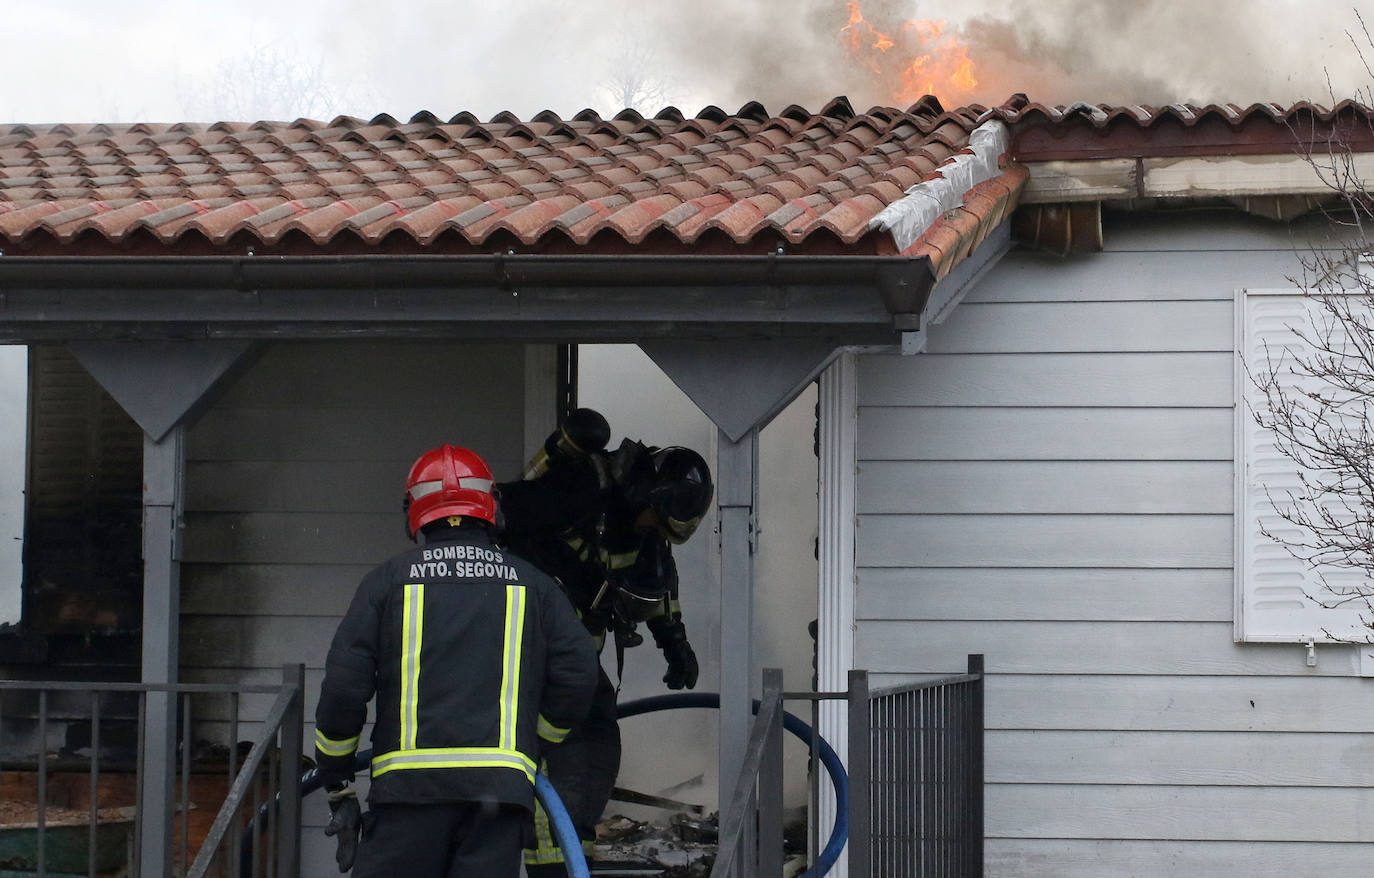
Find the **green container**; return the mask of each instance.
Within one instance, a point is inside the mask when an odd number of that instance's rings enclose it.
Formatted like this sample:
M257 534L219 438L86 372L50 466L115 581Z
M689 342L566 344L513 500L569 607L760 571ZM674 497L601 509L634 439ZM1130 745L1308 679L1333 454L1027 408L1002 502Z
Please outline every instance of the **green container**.
M52 878L60 878L64 875L85 876L88 869L90 833L89 824L45 825L44 834L45 871ZM0 827L0 878L35 874L38 867L38 831L35 824ZM99 822L96 827L95 867L97 872L112 872L125 865L133 829L133 819Z

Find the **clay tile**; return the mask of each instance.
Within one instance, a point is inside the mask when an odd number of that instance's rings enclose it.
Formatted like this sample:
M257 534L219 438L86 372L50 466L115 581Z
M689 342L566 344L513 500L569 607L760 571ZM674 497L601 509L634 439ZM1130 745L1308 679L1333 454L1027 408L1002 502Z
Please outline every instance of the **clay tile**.
M719 228L739 243L743 243L767 225L767 217L781 206L781 202L775 196L760 194L739 201L719 213L707 223L707 228Z
M657 191L657 187L650 182L642 179L632 181L617 187L616 191L632 198L645 196L653 192Z
M614 188L599 180L590 179L564 185L565 188L586 200L599 199L611 196Z
M843 240L851 243L860 237L867 231L869 222L885 205L872 195L858 195L843 201L821 215L818 223L831 229Z
M791 179L779 179L768 183L759 190L784 201L794 199L803 195L808 188Z
M682 201L686 201L703 196L709 191L709 187L696 180L684 180L661 185L660 190L673 195Z
M436 201L408 212L397 220L397 225L408 230L417 241L426 244L448 227L450 220L483 203L471 195Z
M561 185L553 181L547 181L547 180L520 187L520 192L526 195L532 200L537 200L549 197L563 189Z
M638 243L652 230L664 224L664 219L670 212L679 208L684 202L669 193L656 196L632 202L609 213L602 222L587 225L582 229L577 230L588 237L600 228L612 228L626 240L632 243Z
M24 207L5 213L0 213L0 235L4 235L12 240L16 240L35 227L45 218L59 212L62 208L55 203L43 202Z
M684 242L690 243L704 231L708 222L718 213L728 208L734 202L729 196L721 193L713 193L682 204L663 214L659 224Z

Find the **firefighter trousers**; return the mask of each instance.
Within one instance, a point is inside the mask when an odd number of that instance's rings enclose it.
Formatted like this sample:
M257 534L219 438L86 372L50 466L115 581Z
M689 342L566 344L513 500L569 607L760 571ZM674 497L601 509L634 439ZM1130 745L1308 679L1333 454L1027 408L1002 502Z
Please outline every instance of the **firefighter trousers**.
M544 772L562 801L587 852L595 839L595 828L609 800L617 778L621 755L621 740L616 711L617 692L604 669L600 669L597 688L586 720L572 730L564 742L546 751ZM536 810L535 823L536 848L524 851L526 870L530 878L561 878L565 873L563 855L541 806Z
M528 811L514 806L472 803L437 804L384 804L371 806L363 820L363 833L352 877L359 878L518 878L520 867L520 849L530 818Z

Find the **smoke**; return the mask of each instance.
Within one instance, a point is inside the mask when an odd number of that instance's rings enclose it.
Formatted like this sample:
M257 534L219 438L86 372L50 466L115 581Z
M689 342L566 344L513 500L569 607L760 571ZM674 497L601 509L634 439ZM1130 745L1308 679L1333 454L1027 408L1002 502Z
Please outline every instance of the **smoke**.
M1353 95L1369 81L1358 47L1374 57L1355 11L1341 3L1231 0L1158 0L1131 4L1117 0L1060 0L1030 5L915 2L908 0L794 0L786 5L699 0L689 7L678 3L655 4L656 30L665 41L657 50L683 98L701 97L731 109L748 100L760 100L774 113L792 102L816 109L831 97L846 93L859 110L874 105L905 105L910 95L901 93L898 72L913 58L957 46L966 50L977 85L966 89L938 80L933 89L947 106L968 103L999 104L1018 91L1041 103L1151 104L1314 100L1325 103ZM897 43L883 52L871 50L874 40L861 41L867 55L855 53L847 28L856 8L866 26ZM913 18L945 22L942 37L922 43L904 24Z
M847 95L856 109L910 105L928 85L946 106L1001 103L1018 91L1041 103L1151 104L1314 100L1326 104L1368 85L1372 79L1348 33L1374 55L1347 0L1056 0L1034 4L986 0L678 0L632 3L626 0L473 0L461 4L414 0L403 15L381 15L374 0L331 0L314 34L327 45L332 66L366 73L376 101L351 100L337 111L364 115L384 111L400 119L426 109L444 118L466 109L485 119L505 109L525 118L549 108L566 117L588 107L610 116L629 103L646 115L672 104L690 117L711 103L733 112L748 101L760 101L773 114L794 103L815 111L836 95ZM940 64L966 51L968 86L951 84L957 66ZM938 37L928 27L905 27L913 18L944 23ZM902 75L923 53L931 58L919 74ZM894 44L880 52L869 28ZM863 24L851 26L856 8Z

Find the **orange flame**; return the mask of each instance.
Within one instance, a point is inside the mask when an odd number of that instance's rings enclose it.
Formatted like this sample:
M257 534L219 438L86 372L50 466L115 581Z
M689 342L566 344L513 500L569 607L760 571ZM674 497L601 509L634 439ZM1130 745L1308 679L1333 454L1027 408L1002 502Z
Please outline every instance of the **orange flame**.
M914 19L902 23L895 38L880 30L866 20L858 0L848 0L849 23L841 29L850 57L871 72L878 85L896 102L903 105L913 103L926 94L932 94L947 102L967 101L978 84L968 46L960 42L956 36L946 34L946 22L942 20Z

